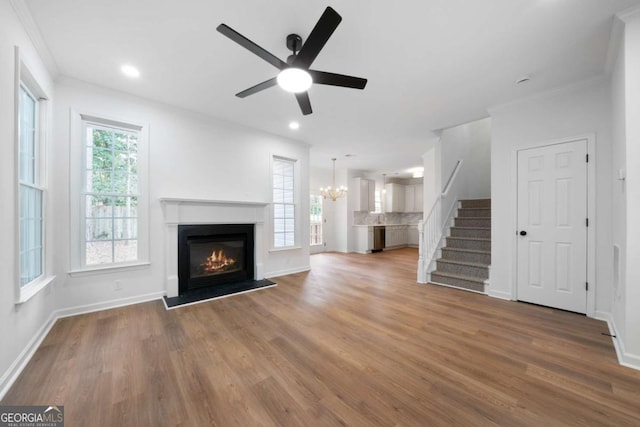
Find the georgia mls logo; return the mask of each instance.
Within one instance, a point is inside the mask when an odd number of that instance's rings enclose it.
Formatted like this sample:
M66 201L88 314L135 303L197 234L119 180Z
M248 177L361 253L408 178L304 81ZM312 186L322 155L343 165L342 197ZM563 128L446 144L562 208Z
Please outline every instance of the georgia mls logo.
M64 406L0 406L0 427L64 427Z

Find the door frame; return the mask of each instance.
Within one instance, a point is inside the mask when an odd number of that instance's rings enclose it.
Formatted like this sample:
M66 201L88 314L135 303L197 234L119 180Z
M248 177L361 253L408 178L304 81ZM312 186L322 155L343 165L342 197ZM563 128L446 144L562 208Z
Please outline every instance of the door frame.
M587 295L586 315L594 318L596 314L595 305L595 299L597 286L596 277L596 249L595 242L597 222L596 213L596 163L595 146L596 140L594 132L570 137L534 143L530 145L523 145L513 148L511 155L511 207L511 228L513 232L511 245L513 254L517 254L517 245L518 239L517 235L518 203L518 152L520 151L582 140L587 140L587 154L589 158L587 165L587 215L589 222L587 229L587 280L589 284ZM511 278L511 300L517 300L517 277L518 261L517 255L512 259Z

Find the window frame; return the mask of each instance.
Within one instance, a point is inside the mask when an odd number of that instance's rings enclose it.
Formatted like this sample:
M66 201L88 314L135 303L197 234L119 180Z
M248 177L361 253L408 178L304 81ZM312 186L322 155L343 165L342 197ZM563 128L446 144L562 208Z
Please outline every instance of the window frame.
M80 113L72 109L70 137L71 149L71 192L70 199L72 208L70 215L71 222L70 275L75 276L100 273L104 271L127 269L149 266L149 202L148 179L149 172L148 159L148 125L131 121L113 118L103 114ZM86 159L87 150L86 135L87 125L119 130L125 133L137 133L137 169L138 191L136 195L138 199L137 206L137 259L132 261L105 263L86 265L86 230L85 213L86 193L85 182L87 166Z
M312 193L310 196L309 215L310 213L309 226L309 239L310 247L324 246L324 238L323 234L324 220L324 199L321 195ZM314 197L315 198L319 199L321 213L320 214L320 222L315 222L310 219L314 216L311 211L314 202L313 201ZM312 243L312 237L314 234L312 231L314 224L319 224L319 243Z
M48 114L50 107L48 97L40 82L33 75L21 56L19 47L15 46L14 112L14 186L15 196L14 213L15 277L15 304L21 304L26 302L55 280L51 270L51 253L48 225L50 218L48 203L47 146L50 124ZM23 186L37 191L40 198L40 268L40 274L34 277L27 283L22 284L21 247L21 190ZM34 102L34 147L33 182L22 181L21 142L21 94L23 89Z
M299 182L300 178L299 169L299 163L297 159L273 154L271 157L271 162L270 173L271 177L270 182L271 204L271 227L270 252L283 251L295 249L300 249L299 208L300 204L299 195ZM278 161L286 162L291 164L293 168L293 203L276 203L273 196L275 186L274 179L275 163ZM276 205L279 204L289 205L293 206L293 231L294 237L292 245L284 246L276 246L275 215Z

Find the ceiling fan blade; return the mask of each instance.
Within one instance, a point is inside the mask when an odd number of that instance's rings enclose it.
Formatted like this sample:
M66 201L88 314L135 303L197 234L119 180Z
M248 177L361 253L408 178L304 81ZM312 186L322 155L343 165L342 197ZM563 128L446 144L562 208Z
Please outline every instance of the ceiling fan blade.
M342 20L341 16L331 7L327 7L313 29L299 52L293 62L293 66L301 68L308 69Z
M312 77L314 84L320 84L337 86L358 89L364 89L367 83L367 79L344 75L320 71L308 70L309 73Z
M264 49L226 25L221 23L217 28L217 31L224 35L253 53L274 66L275 67L281 70L289 66L286 63Z
M258 84L252 87L240 92L236 94L237 97L244 98L248 96L271 87L277 85L277 78L273 78Z
M308 115L312 113L312 110L309 97L308 92L301 92L295 94L297 100L303 114L304 115Z

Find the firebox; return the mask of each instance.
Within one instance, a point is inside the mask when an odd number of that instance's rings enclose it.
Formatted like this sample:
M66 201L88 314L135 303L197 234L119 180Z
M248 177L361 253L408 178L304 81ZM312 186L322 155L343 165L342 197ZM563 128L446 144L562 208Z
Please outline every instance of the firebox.
M228 284L248 280L254 280L254 224L212 224L210 225L178 225L178 271L179 291L180 295L192 290L201 288Z

